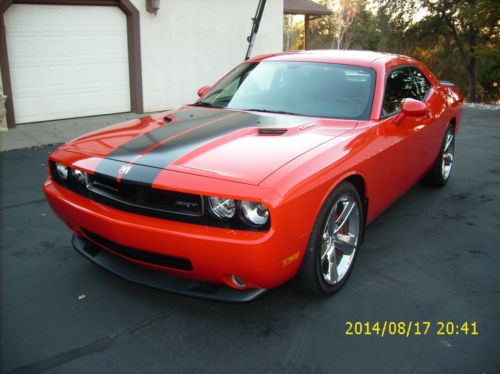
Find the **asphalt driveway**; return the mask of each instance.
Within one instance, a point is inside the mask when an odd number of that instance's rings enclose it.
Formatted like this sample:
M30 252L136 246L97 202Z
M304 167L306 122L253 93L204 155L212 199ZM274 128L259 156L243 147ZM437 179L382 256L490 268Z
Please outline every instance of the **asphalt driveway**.
M1 221L1 371L9 373L135 373L183 372L252 373L260 372L323 373L349 372L404 373L492 373L500 370L500 188L500 111L470 110L465 111L461 134L457 137L455 167L448 186L442 189L432 189L419 184L367 228L365 242L350 281L340 293L330 298L318 298L305 295L286 285L256 302L240 305L223 304L176 296L129 283L110 274L87 261L71 248L69 231L50 210L41 191L46 174L46 159L54 146L0 153ZM477 322L478 335L437 335L433 327L426 336L345 336L347 321L384 321Z

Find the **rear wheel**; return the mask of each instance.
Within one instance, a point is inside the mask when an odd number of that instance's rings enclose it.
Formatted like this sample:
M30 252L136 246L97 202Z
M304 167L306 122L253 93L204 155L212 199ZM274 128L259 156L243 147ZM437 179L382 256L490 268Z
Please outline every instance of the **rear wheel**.
M307 250L299 275L300 286L305 290L312 293L323 295L333 294L345 284L352 270L356 259L364 228L363 211L360 197L355 187L347 182L343 182L334 189L325 202L316 220Z
M454 129L451 123L448 127L444 137L441 149L437 159L432 169L425 178L425 182L431 185L439 187L446 185L450 175L452 169L454 158L454 152L455 138Z

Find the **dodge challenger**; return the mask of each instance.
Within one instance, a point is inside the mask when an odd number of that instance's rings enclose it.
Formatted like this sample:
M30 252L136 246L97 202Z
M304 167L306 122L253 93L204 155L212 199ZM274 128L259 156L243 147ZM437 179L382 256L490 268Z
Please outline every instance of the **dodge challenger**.
M405 56L359 51L308 51L258 56L242 63L211 87L202 87L194 104L101 129L68 142L49 156L49 176L43 188L51 207L72 231L74 248L91 261L115 274L133 282L180 294L236 302L248 301L292 279L306 291L321 295L331 295L345 284L352 270L362 242L366 226L421 179L434 186L445 186L453 165L455 136L461 122L463 98L452 83L438 80L422 63Z

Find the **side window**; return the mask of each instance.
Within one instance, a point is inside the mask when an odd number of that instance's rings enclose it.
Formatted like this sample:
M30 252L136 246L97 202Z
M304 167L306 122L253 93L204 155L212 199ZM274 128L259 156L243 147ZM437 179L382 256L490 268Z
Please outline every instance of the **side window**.
M431 86L423 74L416 67L403 67L392 70L387 79L382 111L382 117L400 111L401 105L404 99L411 98L418 100L423 100Z
M414 95L416 99L420 100L424 100L425 97L430 88L430 84L423 74L416 67L410 67L410 78L415 88Z

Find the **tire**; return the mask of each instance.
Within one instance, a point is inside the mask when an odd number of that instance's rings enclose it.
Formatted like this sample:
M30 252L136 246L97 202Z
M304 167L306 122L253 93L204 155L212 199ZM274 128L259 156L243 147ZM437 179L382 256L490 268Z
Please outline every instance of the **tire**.
M337 186L330 194L323 205L316 219L301 267L297 276L298 286L306 292L318 295L331 295L338 291L346 282L354 266L364 229L364 211L358 191L351 183L344 181ZM337 225L343 221L339 229Z
M440 151L435 163L429 173L425 176L424 181L426 184L437 187L442 187L446 185L449 179L453 164L454 158L455 136L453 125L449 124L445 133Z

